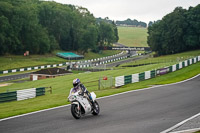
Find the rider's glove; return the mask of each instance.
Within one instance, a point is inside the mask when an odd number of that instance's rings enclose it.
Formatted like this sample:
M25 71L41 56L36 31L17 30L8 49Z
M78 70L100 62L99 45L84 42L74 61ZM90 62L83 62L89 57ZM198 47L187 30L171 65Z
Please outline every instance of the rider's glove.
M79 95L83 96L84 94L84 92L79 92Z

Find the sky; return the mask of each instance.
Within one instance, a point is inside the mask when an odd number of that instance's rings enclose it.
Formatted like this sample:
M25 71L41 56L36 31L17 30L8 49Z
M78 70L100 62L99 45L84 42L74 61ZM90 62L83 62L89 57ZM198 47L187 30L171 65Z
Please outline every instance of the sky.
M180 6L184 8L184 9L188 9L191 5L193 7L199 4L200 4L200 0L52 0L59 3L76 5L77 6L81 6L87 8L96 18L100 17L103 18L107 17L112 20L116 21L117 20L126 20L127 18L134 19L148 23L149 21L153 21L160 20L166 15L173 11L176 7Z

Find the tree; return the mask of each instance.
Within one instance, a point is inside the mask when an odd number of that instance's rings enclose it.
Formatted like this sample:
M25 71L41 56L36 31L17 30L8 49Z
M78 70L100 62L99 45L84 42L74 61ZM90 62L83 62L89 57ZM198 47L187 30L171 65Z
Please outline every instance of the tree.
M200 4L195 7L190 7L186 15L187 15L187 21L188 25L186 31L186 33L184 37L184 40L186 44L187 49L196 49L200 48L200 27L199 29L200 25Z
M151 21L149 21L148 26L149 27L153 25L153 22Z
M109 24L105 22L101 21L100 23L99 30L99 40L100 46L109 46L116 41L116 38L114 34L114 30L112 26L112 25Z
M0 19L0 55L2 55L8 52L9 50L9 46L7 45L10 45L11 41L11 39L9 35L10 30L11 32L11 27L9 23L7 18L5 16L1 16Z
M200 48L200 29L199 31L200 23L200 5L197 6L193 8L191 7L190 6L189 10L184 9L180 7L175 8L173 12L163 17L163 19L154 23L150 26L148 28L148 35L149 33L148 39L148 43L152 50L157 52L159 55L170 54L181 52L188 50L191 50L196 48Z
M90 49L96 50L100 42L102 46L109 45L114 42L118 41L118 34L116 25L112 24L108 18L107 18L103 24L98 23L92 13L89 12L88 9L71 5L61 4L51 1L29 0L19 0L15 1L11 0L0 1L0 53L2 56L6 53L17 54L22 54L28 50L32 54L42 54L50 52L56 49L79 51L83 53L87 52Z
M97 39L98 35L97 32L97 28L95 26L91 25L89 26L88 26L86 30L84 30L82 35L80 43L81 43L81 45L80 50L81 50L83 54L89 51L87 50L90 49L96 49Z
M72 12L70 8L68 6L64 6L60 4L58 4L54 2L42 2L39 7L39 17L40 23L43 27L47 28L49 34L54 36L56 41L57 41L61 49L65 50L69 50L70 48L71 41L70 38L70 26L72 25L70 20L72 20L73 21L71 13Z
M114 40L112 41L117 42L118 42L119 39L117 26L116 25L114 21L112 21L112 24L114 32Z
M121 21L116 21L116 24L119 25L125 25L139 27L147 27L147 24L144 22L136 20L137 19L131 20L129 17L127 20Z

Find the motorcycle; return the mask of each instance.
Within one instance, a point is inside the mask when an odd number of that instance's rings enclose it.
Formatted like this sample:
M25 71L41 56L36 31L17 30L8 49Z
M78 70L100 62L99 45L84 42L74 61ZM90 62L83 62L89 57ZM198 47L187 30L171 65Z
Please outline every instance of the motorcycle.
M86 94L82 95L84 96L80 95L80 91L73 93L75 92L70 91L70 95L69 93L68 99L71 103L71 111L72 115L75 119L79 119L83 116L87 114L91 114L90 113L94 115L98 115L100 111L100 108L98 102L96 100L96 94L93 92L90 93L94 103L94 104L93 106L89 99L87 95Z

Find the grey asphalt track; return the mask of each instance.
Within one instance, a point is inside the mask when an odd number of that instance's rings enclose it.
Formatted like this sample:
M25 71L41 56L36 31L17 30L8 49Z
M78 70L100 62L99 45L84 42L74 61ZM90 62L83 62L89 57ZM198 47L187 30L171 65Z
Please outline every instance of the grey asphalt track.
M11 119L0 122L0 132L3 133L158 133L167 129L171 127L179 122L184 120L200 112L200 96L199 98L200 90L200 76L197 77L190 80L182 83L158 87L136 91L131 92L106 98L98 99L101 109L100 115L98 116L87 115L79 120L75 120L72 116L70 110L70 106L64 107L57 109L51 110ZM134 84L132 86L134 89Z
M134 61L146 58L150 55L143 55L141 56L132 58L128 58L128 59L115 62L107 64L106 63L106 68L111 67L115 67L122 64ZM102 67L100 66L102 65L98 66L96 67Z
M33 73L32 72L28 72L26 73L20 74L16 74L12 73L15 75L1 76L0 77L0 83L14 80L18 79L27 78L31 76L29 75ZM118 55L118 56L107 59L107 58L101 60L101 61L105 61L117 58L129 55L130 54L122 54ZM100 61L94 61L93 60L93 64L95 64L95 62L97 63ZM87 66L88 63L84 63L81 65L85 65L86 64ZM63 67L64 70L66 67ZM115 66L114 64L113 66Z
M5 76L0 76L0 83L3 82L12 81L13 80L25 78L29 77L29 75L33 72L30 72L26 73L20 74Z

